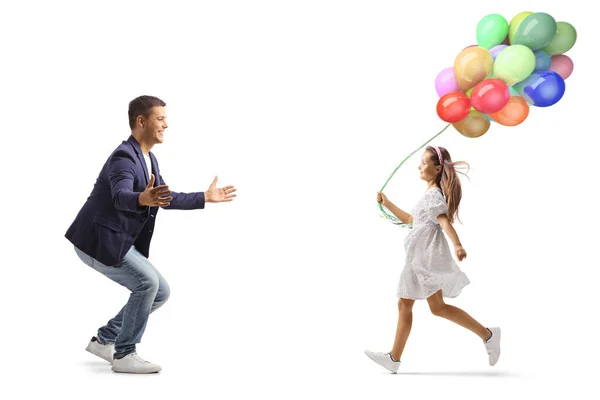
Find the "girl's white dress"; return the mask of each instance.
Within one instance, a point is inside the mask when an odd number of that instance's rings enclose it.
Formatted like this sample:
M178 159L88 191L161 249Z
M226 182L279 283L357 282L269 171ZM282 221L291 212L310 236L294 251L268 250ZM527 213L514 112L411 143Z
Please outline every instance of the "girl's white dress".
M400 278L396 297L412 299L426 299L441 289L444 297L456 297L470 282L466 274L462 272L454 260L453 255L442 229L437 219L439 215L448 213L448 208L441 190L437 187L429 189L417 203L411 213L413 217L413 227L409 232L404 242L406 257L406 262Z

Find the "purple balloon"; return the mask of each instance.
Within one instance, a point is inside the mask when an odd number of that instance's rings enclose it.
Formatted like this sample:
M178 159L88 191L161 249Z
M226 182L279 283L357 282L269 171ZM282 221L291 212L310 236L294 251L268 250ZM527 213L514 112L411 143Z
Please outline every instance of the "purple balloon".
M459 91L459 88L455 78L454 71L454 67L449 67L442 70L437 76L435 80L435 88L439 98L449 93Z
M498 53L507 47L509 46L502 44L501 44L491 48L489 51L493 58L493 60L495 60Z

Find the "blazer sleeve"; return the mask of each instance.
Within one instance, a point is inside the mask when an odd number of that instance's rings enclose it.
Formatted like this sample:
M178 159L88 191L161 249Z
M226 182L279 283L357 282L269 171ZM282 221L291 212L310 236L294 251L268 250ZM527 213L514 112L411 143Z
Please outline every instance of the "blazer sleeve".
M109 164L109 180L113 203L116 208L122 211L126 211L140 213L147 211L148 206L138 206L138 198L141 192L134 192L135 164L133 156L124 150L117 150L111 157Z
M200 209L204 209L205 205L205 196L204 192L197 192L185 193L172 191L171 195L173 199L168 207L161 207L166 210L173 209L187 210ZM166 185L162 175L159 174L159 185Z

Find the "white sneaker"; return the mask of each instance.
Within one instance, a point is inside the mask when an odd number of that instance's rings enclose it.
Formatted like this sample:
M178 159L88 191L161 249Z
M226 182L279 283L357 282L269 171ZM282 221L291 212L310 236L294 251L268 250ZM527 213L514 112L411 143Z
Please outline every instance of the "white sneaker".
M96 337L93 337L90 342L86 348L86 352L87 351L107 361L112 364L113 360L113 355L115 351L114 348L114 344L101 344Z
M141 374L146 373L155 373L161 371L162 368L158 365L149 362L144 360L135 353L131 353L120 359L114 359L113 362L112 371L116 372L127 373L137 373Z
M492 335L486 342L484 342L487 352L489 356L489 363L492 367L497 363L500 356L500 350L501 331L499 327L494 327L492 328L487 328L491 331Z
M382 366L390 371L395 374L399 367L400 361L393 361L390 353L374 352L369 350L365 350L365 354L371 359L378 364Z

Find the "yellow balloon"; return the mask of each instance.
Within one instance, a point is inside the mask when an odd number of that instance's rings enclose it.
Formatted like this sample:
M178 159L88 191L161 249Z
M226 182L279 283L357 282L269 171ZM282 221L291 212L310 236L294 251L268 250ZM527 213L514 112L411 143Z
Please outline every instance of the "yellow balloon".
M509 41L512 45L513 39L513 38L519 26L524 19L533 14L534 13L529 11L525 11L518 14L510 21L509 26L508 34L509 38Z
M452 124L455 129L464 136L470 138L477 138L485 134L489 129L491 124L489 120L484 117L483 114L476 110L472 110L467 117L460 121Z
M457 56L454 63L454 72L456 81L460 91L464 92L472 88L484 79L492 72L494 61L492 56L487 49L477 46L471 46L462 50Z

